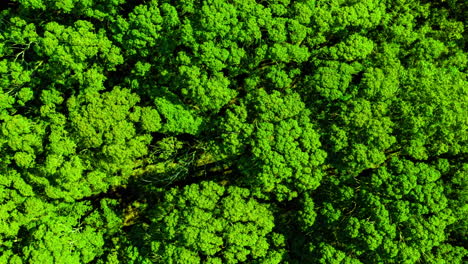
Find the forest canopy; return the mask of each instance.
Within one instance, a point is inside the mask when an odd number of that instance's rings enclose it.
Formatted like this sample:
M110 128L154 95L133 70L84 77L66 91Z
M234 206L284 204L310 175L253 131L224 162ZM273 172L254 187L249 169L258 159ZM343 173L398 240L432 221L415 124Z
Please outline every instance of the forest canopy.
M467 30L468 2L460 0L181 0L5 0L0 3L0 264L150 263L213 264L257 263L386 264L462 264L468 260L468 134Z

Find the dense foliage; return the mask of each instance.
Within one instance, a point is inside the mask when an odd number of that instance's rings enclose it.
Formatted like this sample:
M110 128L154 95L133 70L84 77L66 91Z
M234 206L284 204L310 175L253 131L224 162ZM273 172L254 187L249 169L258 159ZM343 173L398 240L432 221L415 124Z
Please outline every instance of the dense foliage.
M2 1L0 11L0 264L34 263L194 263L324 263L403 263L462 264L468 257L468 63L466 22L468 2L460 0L182 0L12 0Z

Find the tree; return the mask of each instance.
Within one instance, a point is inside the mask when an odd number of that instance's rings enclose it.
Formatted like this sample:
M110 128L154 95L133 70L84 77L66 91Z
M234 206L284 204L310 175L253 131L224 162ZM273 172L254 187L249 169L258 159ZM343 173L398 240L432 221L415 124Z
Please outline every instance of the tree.
M148 252L153 252L152 256L148 256L152 261L170 263L175 263L182 260L187 263L239 263L249 261L257 263L280 263L285 253L282 249L276 249L277 243L281 243L281 236L273 232L274 220L271 206L256 201L247 189L231 186L227 188L214 182L209 181L190 185L180 189L174 188L164 195L164 200L157 207L150 209L149 213L151 224L143 227L148 235L145 236L146 246L151 248Z
M458 0L343 1L285 0L128 1L120 0L11 0L3 2L0 12L0 253L0 263L291 263L462 263L467 257L466 163L468 132L467 97L466 4Z
M224 124L225 131L224 135L228 155L242 155L239 166L245 175L245 182L255 188L255 194L265 198L271 195L279 200L289 200L297 196L298 192L316 189L319 185L322 175L321 166L325 160L326 154L321 148L320 136L310 120L309 113L305 108L298 94L293 92L287 92L283 95L276 91L269 94L264 90L260 89L254 97L246 97L248 108L244 110L240 106L229 113ZM247 118L249 112L254 113Z

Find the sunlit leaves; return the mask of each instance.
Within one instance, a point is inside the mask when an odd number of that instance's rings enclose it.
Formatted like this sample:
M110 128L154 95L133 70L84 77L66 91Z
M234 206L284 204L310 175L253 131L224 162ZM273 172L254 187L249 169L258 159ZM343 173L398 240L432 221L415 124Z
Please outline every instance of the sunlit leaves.
M237 187L226 188L213 182L203 182L199 184L192 184L181 190L173 189L166 194L164 202L157 209L157 218L153 218L153 230L160 230L152 235L161 260L170 263L180 259L180 254L187 258L187 263L200 263L201 258L205 259L210 263L239 263L251 260L260 261L267 256L269 252L273 250L269 245L268 236L272 234L273 225L273 217L269 207L254 200L248 190Z

